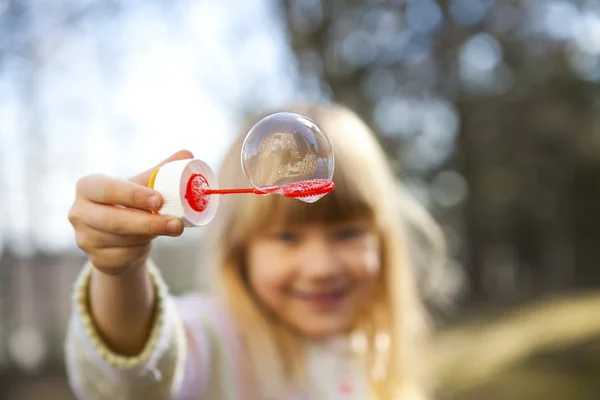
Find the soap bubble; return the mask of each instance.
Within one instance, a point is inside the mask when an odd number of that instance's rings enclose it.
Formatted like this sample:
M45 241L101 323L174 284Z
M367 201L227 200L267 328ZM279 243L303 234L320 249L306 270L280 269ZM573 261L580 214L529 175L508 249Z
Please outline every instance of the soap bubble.
M254 125L246 137L242 146L241 159L242 168L250 184L257 189L268 187L280 187L306 181L314 181L331 180L334 172L334 154L328 138L313 120L301 115L287 112L280 112L264 118Z

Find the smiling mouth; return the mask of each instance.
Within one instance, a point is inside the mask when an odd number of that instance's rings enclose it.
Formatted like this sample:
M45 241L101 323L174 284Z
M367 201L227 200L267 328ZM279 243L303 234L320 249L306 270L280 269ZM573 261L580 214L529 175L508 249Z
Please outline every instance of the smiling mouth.
M323 309L330 309L335 307L347 296L350 291L349 287L342 288L328 291L313 292L293 291L291 294L295 297L309 304L312 308Z

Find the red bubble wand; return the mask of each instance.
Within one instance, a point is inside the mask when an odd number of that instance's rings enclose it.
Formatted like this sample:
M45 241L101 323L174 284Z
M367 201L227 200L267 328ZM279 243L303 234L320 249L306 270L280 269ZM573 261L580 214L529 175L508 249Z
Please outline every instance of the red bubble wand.
M334 165L333 151L327 137L313 121L301 115L292 113L277 113L260 120L250 131L243 142L241 155L244 172L253 186L252 188L234 188L218 189L213 171L207 164L200 160L180 160L165 164L154 172L148 185L163 195L163 205L156 213L181 218L186 226L202 226L210 222L216 214L220 195L246 194L265 195L275 194L309 203L315 202L333 190L335 186L332 180ZM266 186L253 184L252 177L246 166L254 163L262 158L278 160L287 166L287 171L307 177L308 179L280 185L270 185L273 180L268 181Z
M257 188L211 189L206 178L201 174L193 174L189 179L186 186L185 198L193 209L198 212L204 211L208 204L208 196L213 195L246 194L266 195L273 194L280 194L287 198L292 198L311 202L315 201L334 190L335 186L332 180L326 179L317 179L300 181L280 186L268 186Z

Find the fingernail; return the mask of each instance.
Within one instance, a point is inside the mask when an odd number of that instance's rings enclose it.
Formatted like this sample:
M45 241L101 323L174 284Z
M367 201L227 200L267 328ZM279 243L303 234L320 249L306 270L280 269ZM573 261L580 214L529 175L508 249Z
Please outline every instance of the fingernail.
M160 200L158 196L157 195L153 195L148 198L147 203L151 210L156 210L159 208L160 204Z
M171 234L179 234L181 231L181 222L177 219L173 219L167 223L167 231Z

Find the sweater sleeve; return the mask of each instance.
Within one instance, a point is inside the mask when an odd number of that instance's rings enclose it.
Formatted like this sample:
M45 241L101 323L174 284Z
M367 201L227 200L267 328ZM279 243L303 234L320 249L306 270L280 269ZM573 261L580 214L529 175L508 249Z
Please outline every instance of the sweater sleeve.
M129 399L178 399L182 390L182 383L186 368L187 342L185 329L175 305L157 268L149 261L148 266L157 295L156 312L149 339L140 354L130 357L122 356L111 351L103 342L96 330L88 310L88 288L92 267L88 262L75 283L72 301L72 313L69 323L65 345L65 356L68 379L73 392L80 400Z

